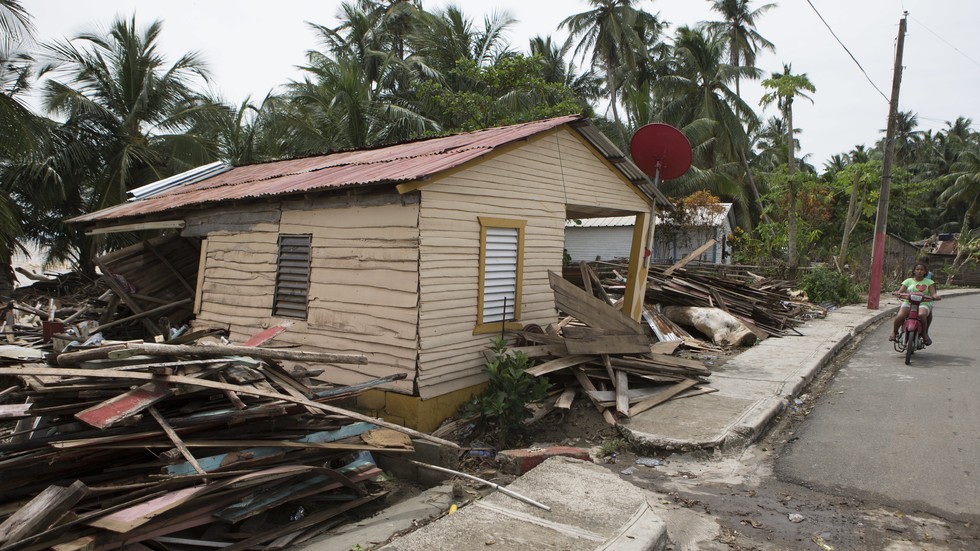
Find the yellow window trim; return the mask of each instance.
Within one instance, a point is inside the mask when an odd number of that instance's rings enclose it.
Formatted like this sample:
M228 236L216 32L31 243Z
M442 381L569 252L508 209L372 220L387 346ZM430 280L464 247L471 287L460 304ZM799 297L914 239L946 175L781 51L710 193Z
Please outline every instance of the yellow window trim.
M499 332L503 329L512 330L520 330L522 325L519 321L497 322L483 323L486 259L487 228L514 228L518 230L517 262L515 287L514 316L517 321L521 319L524 247L527 220L495 218L487 217L478 217L481 228L480 239L478 284L477 322L473 331L473 335Z

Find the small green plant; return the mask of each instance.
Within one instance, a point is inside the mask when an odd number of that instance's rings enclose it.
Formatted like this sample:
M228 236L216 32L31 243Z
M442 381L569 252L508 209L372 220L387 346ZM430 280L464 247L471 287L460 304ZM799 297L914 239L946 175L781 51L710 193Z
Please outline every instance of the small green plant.
M600 448L600 453L602 457L609 457L625 449L629 449L629 442L622 438L613 438L603 442Z
M494 358L486 363L488 385L482 394L476 397L464 406L464 412L470 415L479 415L496 429L499 446L507 446L526 431L525 421L532 413L526 408L526 404L543 400L547 395L549 384L546 378L531 376L524 371L531 366L530 360L523 352L509 353L504 339L497 336L490 348Z
M801 287L805 290L810 301L816 303L830 302L841 305L859 302L861 298L857 288L846 275L840 273L835 270L822 266L818 266L805 275L801 282Z

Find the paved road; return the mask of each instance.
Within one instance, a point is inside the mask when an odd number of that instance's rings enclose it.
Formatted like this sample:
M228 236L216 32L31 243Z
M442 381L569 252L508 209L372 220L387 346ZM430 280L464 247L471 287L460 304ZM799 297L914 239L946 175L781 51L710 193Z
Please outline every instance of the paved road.
M868 498L907 512L921 510L947 518L976 518L980 513L980 333L980 294L948 298L938 304L932 346L914 356L909 367L886 339L890 331L890 321L879 326L864 341L836 375L791 444L777 462L776 471L780 478L840 495Z

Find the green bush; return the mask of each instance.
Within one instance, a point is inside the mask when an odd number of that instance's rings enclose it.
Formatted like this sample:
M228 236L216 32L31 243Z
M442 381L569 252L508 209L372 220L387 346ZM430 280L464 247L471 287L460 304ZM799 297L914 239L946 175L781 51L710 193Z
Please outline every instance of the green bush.
M851 282L847 276L824 266L818 266L806 274L801 281L801 287L805 290L810 301L814 303L820 303L829 302L840 305L860 302L861 298L857 286Z
M526 408L526 404L543 400L547 395L549 384L546 378L531 376L524 371L532 365L530 360L523 352L508 353L506 342L498 336L490 348L495 359L487 362L488 385L482 394L476 397L464 406L464 412L469 415L479 415L497 430L498 446L507 446L518 437L523 435L526 429L525 421L532 413Z

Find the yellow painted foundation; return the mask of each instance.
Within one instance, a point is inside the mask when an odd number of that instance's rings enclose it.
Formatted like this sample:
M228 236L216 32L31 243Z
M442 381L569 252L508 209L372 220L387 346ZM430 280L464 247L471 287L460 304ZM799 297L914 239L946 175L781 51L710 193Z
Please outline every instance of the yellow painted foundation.
M484 390L486 383L479 384L436 397L424 400L419 397L392 392L373 389L362 392L357 396L355 408L360 412L422 432L432 432L446 419L456 414L460 406Z

